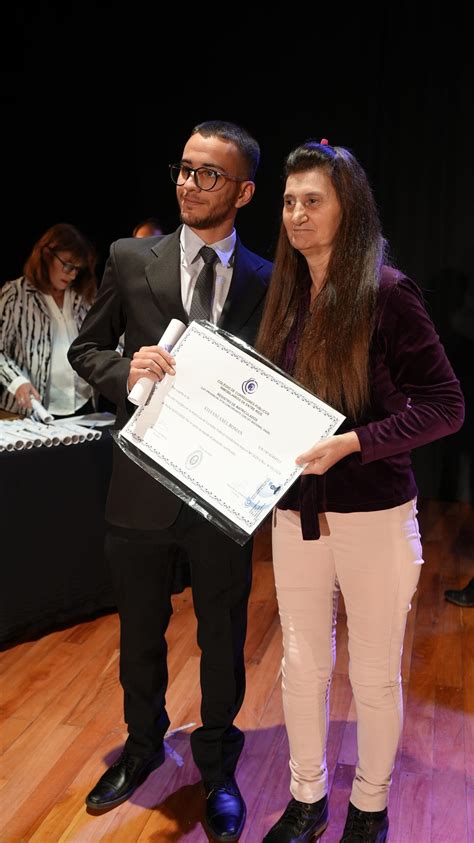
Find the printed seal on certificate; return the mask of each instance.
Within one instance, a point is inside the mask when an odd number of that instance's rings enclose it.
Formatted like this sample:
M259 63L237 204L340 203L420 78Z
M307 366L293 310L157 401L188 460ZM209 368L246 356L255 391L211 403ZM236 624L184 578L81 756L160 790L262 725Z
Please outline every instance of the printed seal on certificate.
M177 341L172 351L176 361L176 376L166 375L161 382L154 385L145 403L139 406L123 429L113 434L118 446L144 470L238 543L243 544L247 541L302 472L303 466L296 465L295 458L321 439L333 435L345 417L311 393L244 342L208 322L194 320Z
M267 507L270 501L274 507L276 498L275 498L281 487L267 477L259 486L256 490L253 495L247 497L244 505L252 511L259 511L263 508Z

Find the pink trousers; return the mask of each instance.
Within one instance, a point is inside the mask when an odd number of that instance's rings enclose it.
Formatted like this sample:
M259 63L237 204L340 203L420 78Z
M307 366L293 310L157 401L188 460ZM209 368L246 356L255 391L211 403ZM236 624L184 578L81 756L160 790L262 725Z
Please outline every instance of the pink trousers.
M407 616L423 563L415 500L399 506L381 511L345 513L330 512L320 515L321 539L313 541L302 541L299 512L277 510L275 514L273 533L273 559L278 602L283 634L282 688L284 712L290 747L291 793L297 800L310 803L321 799L328 790L326 756L330 684L335 662L335 630L339 590L343 594L347 616L349 647L349 674L356 707L358 759L350 801L362 811L379 811L386 807L394 762L402 727L401 658Z

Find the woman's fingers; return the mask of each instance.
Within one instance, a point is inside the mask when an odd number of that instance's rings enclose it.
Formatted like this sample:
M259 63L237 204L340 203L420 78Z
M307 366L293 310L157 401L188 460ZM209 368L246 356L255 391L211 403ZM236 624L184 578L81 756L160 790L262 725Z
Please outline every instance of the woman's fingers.
M296 458L296 463L300 465L306 465L303 474L323 474L341 459L352 453L360 452L360 443L357 435L354 430L344 434L332 436L317 443L310 449Z
M23 410L32 408L31 399L33 397L39 399L39 394L30 382L22 385L16 390L15 397L16 401L20 407Z

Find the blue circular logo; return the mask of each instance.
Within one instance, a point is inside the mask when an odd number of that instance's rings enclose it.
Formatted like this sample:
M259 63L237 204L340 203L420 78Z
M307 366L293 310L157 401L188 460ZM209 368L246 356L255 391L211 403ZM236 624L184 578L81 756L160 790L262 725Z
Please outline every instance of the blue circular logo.
M248 379L242 383L242 390L244 394L252 395L258 388L258 383L253 379Z

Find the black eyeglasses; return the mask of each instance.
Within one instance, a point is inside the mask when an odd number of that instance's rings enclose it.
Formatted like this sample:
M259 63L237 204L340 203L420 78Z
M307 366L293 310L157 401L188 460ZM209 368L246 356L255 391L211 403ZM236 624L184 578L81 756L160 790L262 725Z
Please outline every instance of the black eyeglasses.
M72 262L65 261L59 256L60 255L48 246L49 251L57 258L62 265L64 270L67 274L71 274L73 272L79 273L85 269L85 267L71 263Z
M204 167L193 168L181 163L169 165L171 180L178 186L183 186L192 174L195 183L197 187L205 191L211 191L215 186L220 178L237 182L242 182L248 179L231 176L221 172L212 168Z

